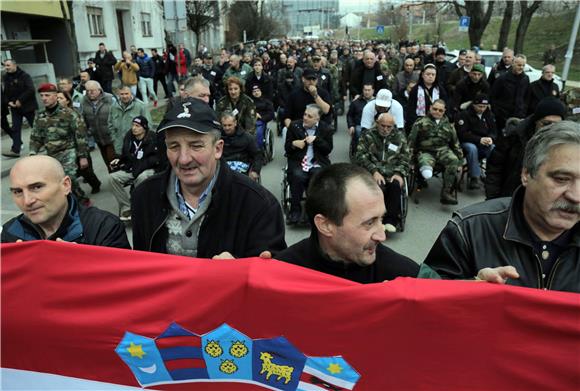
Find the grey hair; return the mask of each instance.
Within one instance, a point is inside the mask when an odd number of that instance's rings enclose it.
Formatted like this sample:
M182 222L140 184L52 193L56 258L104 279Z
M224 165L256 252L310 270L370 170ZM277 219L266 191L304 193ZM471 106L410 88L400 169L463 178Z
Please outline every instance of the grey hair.
M208 88L210 87L210 85L209 81L204 78L200 75L192 77L191 77L187 79L186 80L183 85L185 90L188 92L191 92L197 84L201 84Z
M90 86L94 86L98 88L99 90L103 91L103 90L99 82L94 80L88 80L85 84L85 88L89 88Z
M549 69L547 68L553 68L551 69L555 72L556 69L554 65L552 64L547 64L543 66L542 71L543 72L544 72Z
M321 117L323 113L322 114L322 109L316 104L308 104L305 109L305 111L310 109L311 110L315 110L318 114L319 117Z
M220 116L220 123L223 119L228 118L234 118L232 119L236 120L236 117L234 113L230 111L224 111Z
M522 60L527 61L527 57L523 54L517 54L516 56L515 54L514 61L519 58L520 59L524 59Z
M535 176L542 164L544 164L551 149L556 146L563 145L580 145L580 124L572 121L561 121L545 127L536 132L532 138L527 142L523 163L523 168L529 173L531 177Z

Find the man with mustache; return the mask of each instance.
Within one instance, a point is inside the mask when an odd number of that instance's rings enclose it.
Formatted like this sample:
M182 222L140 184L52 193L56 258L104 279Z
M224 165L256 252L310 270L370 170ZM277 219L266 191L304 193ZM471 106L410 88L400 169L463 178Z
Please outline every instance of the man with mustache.
M580 124L570 121L561 121L539 130L527 143L521 175L521 184L512 197L494 199L470 206L456 212L442 232L421 267L420 277L451 279L480 279L492 282L556 291L580 292Z
M339 163L325 167L311 180L306 201L306 212L312 229L310 237L273 256L277 259L361 283L372 283L395 279L400 276L416 277L419 269L417 264L408 258L395 252L382 244L386 239L382 218L386 211L382 192L370 173L364 168L348 163Z

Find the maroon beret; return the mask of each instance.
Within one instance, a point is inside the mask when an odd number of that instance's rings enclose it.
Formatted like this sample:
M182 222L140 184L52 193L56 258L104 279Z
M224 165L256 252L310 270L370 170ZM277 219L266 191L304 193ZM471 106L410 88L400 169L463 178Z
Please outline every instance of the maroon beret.
M47 92L58 92L58 89L56 85L51 83L43 83L41 84L40 84L37 91L40 93Z

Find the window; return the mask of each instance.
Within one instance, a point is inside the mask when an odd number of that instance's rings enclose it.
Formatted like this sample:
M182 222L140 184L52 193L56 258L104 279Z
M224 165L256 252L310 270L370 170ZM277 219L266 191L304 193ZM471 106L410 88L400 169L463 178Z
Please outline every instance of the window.
M151 29L151 15L148 13L141 13L141 20L142 34L144 37L148 37L152 36Z
M87 12L89 28L91 36L104 36L105 34L103 22L103 15L102 8L94 7L87 7Z

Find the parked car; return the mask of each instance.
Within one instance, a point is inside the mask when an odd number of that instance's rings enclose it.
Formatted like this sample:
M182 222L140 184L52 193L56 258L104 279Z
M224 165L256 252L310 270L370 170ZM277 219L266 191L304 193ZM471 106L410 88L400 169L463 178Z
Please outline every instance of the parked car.
M486 76L488 76L494 64L501 60L502 52L496 51L488 51L480 50L479 53L484 61L485 65ZM530 83L540 79L542 75L542 71L535 68L528 64L526 64L524 71L527 76L529 77ZM459 50L454 50L447 53L447 60L452 63L456 63L458 58ZM554 81L558 86L562 90L563 85L562 80L558 75L554 75Z

